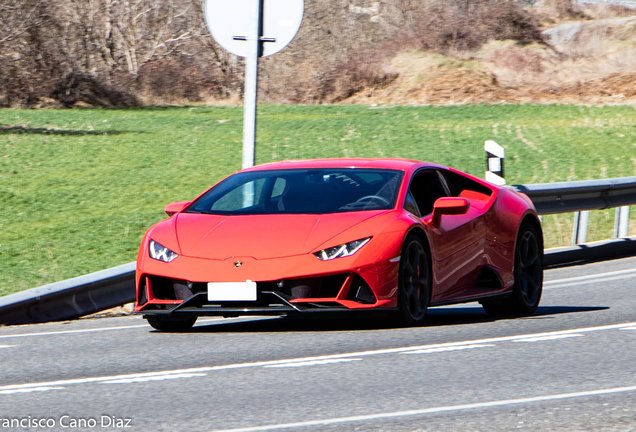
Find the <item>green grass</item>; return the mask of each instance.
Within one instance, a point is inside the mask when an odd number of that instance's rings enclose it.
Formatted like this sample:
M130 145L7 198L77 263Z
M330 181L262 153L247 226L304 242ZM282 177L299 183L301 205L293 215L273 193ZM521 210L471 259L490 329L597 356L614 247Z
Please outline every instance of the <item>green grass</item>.
M34 110L0 110L0 296L133 261L142 235L149 226L165 217L163 207L171 201L192 199L210 185L240 168L242 140L242 108L238 107L194 108ZM257 163L294 158L349 157L406 157L449 165L483 178L484 164L483 140L493 139L506 148L506 176L509 184L533 183L629 176L636 174L636 114L632 106L604 107L507 105L501 106L413 107L325 106L260 106ZM544 223L549 246L568 243L571 239L572 215L546 216ZM612 237L613 212L593 212L588 240Z

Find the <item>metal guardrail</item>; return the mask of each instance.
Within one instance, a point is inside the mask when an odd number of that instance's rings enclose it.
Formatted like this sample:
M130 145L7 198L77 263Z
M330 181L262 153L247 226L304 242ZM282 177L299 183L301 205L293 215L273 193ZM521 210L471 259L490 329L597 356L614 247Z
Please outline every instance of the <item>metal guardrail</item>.
M613 179L512 186L512 189L525 193L531 198L539 214L553 214L575 212L573 228L572 245L583 244L587 242L587 235L589 215L589 210L602 210L616 207L616 214L614 232L614 238L623 238L628 236L628 230L630 205L636 204L636 177L626 177Z
M636 255L636 237L628 237L612 240L606 240L570 246L554 248L546 251L544 257L544 267L556 267L578 262L586 262L612 259Z
M135 300L135 262L0 298L0 324L26 324L73 319L129 303ZM614 179L559 183L511 186L512 189L525 193L533 200L539 214L551 214L610 208L636 204L636 177ZM623 256L636 255L636 237L547 250L544 263L551 266L586 260L608 259Z
M636 204L636 176L630 177L601 180L596 180L526 185L516 185L511 188L529 196L533 202L539 214L554 214L593 210L600 210Z
M23 324L65 320L77 318L129 303L135 301L135 274L136 262L128 264L28 290L0 298L0 324Z

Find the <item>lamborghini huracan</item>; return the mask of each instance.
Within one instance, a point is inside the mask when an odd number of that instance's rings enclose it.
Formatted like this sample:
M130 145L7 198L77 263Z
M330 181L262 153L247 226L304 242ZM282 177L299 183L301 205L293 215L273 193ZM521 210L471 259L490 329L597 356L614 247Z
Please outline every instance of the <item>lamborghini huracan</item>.
M192 201L172 203L164 209L169 217L150 228L144 236L138 253L136 273L137 299L135 308L156 330L183 331L192 327L199 316L235 317L244 315L317 316L374 313L392 317L403 325L412 326L424 323L428 307L478 301L490 315L530 315L537 309L542 292L543 270L543 239L540 221L529 197L444 166L406 159L326 159L274 162L245 169L227 177Z

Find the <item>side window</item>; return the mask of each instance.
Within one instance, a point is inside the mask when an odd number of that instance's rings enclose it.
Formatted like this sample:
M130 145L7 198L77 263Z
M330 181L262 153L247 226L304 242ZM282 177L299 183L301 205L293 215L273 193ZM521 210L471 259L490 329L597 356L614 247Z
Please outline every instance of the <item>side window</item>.
M404 209L415 215L419 217L421 217L421 215L415 199L412 194L410 190L407 194L404 205Z
M286 183L287 183L285 179L281 177L278 177L275 182L272 190L271 197L272 198L280 197L283 193L285 191Z
M459 192L456 192L455 188L451 181L449 177L444 174L447 174L440 171L437 171L440 181L443 187L447 193L447 196L458 196Z
M452 196L458 196L476 199L487 200L492 194L492 190L470 179L459 174L444 170L445 171L440 171L440 175L444 177L450 189Z
M448 188L441 181L437 170L431 169L424 169L415 174L410 186L409 191L416 203L422 217L431 214L433 210L433 203L439 198L449 196Z
M462 181L462 177L450 171L446 170L439 170L438 172L443 181L448 189L451 196L460 196L461 193L465 188Z

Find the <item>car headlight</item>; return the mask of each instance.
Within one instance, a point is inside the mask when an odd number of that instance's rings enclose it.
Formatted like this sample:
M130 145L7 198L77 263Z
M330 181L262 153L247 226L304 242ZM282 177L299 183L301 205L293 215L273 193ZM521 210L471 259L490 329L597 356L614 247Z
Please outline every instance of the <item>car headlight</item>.
M166 262L170 262L179 256L176 253L156 242L154 240L150 240L149 245L149 254L151 258L161 261Z
M372 237L370 237L350 242L337 246L325 249L314 253L317 258L324 261L327 260L331 260L337 258L350 256L354 254L364 246Z

